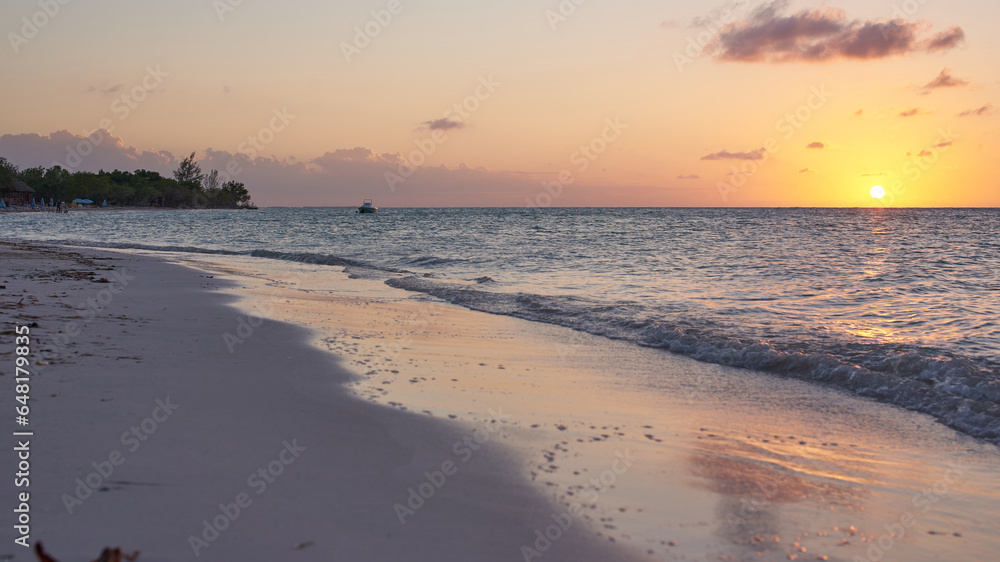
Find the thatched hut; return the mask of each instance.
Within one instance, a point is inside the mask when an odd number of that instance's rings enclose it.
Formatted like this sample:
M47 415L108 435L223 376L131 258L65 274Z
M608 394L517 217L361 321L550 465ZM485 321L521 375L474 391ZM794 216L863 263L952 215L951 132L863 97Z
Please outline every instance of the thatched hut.
M4 187L0 188L0 200L3 200L8 206L13 205L29 205L36 191L22 181L17 180L12 188L8 187Z

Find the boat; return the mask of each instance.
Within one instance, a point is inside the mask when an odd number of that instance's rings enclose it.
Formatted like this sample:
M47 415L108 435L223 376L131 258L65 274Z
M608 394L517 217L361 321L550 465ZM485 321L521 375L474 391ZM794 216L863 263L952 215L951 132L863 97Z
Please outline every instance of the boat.
M363 205L358 208L358 213L376 213L380 210L374 206L372 200L368 199L363 200Z

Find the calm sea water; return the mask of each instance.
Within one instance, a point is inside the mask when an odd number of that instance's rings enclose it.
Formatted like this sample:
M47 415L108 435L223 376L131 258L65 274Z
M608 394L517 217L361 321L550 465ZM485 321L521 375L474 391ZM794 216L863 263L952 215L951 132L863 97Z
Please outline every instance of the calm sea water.
M391 286L425 293L474 309L553 323L668 350L702 360L811 380L931 414L959 430L1000 444L1000 210L801 209L389 209L377 215L358 215L351 209L310 209L243 211L85 212L65 214L0 214L0 237L100 246L243 254L348 267L353 274L384 277Z

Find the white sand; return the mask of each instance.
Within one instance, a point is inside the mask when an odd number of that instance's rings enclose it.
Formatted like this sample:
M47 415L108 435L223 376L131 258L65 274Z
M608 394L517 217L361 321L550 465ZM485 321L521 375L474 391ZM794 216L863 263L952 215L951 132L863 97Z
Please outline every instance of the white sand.
M476 452L474 462L463 463L402 526L392 507L423 481L423 473L457 458L453 446L467 436L462 426L359 402L339 386L349 377L332 355L310 347L303 329L268 320L255 327L249 342L230 355L221 335L237 330L237 311L226 305L225 283L189 269L138 256L86 250L86 254L115 258L84 264L60 251L41 254L3 247L3 302L8 305L24 294L23 306L2 309L5 322L35 322L32 359L45 362L32 379L31 444L31 543L40 540L59 562L93 560L105 545L140 550L143 562L195 559L189 536L202 536L205 521L218 517L223 530L199 555L206 560L518 560L520 545L546 522L552 508L502 447L485 447ZM627 553L574 526L544 555L546 560L626 560ZM38 271L77 270L107 276L104 266L135 277L85 322L74 306L117 286L72 279L56 273L50 278L35 276ZM106 478L91 477L98 489L67 511L64 494L75 495L78 483L111 459L120 462ZM73 320L83 328L60 351L53 347L53 338ZM9 537L0 552L20 561L35 558ZM7 479L0 491L0 505L13 510L15 489ZM238 502L248 505L228 521L218 505ZM4 336L0 358L9 365L12 339ZM277 475L269 484L253 473L270 466ZM177 406L171 414L157 409L158 400ZM4 410L13 410L9 392L4 392ZM305 451L284 452L293 443ZM138 436L123 435L135 426Z

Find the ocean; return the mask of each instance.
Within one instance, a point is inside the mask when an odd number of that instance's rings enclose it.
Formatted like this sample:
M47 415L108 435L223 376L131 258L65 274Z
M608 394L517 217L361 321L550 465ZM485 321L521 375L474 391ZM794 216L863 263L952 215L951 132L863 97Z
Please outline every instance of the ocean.
M255 211L144 211L0 214L1 238L98 247L227 254L330 265L358 277L383 279L390 286L439 298L472 309L564 326L709 362L797 378L928 414L959 431L1000 445L1000 209L657 209L595 208L573 209L384 209L379 214L361 215L352 208L272 208Z

